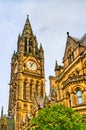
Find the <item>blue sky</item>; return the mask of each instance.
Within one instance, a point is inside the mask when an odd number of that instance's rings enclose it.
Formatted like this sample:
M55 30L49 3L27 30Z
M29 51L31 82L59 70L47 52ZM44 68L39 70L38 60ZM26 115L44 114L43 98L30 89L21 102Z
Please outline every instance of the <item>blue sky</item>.
M11 57L13 53L14 49L16 51L18 34L23 32L22 31L26 20L27 14L29 14L29 18L32 26L33 31L37 38L39 45L41 42L43 46L45 51L45 61L46 81L47 91L48 93L49 83L48 78L50 75L54 75L54 71L55 61L56 59L58 62L58 64L62 64L62 59L64 55L65 46L67 37L66 32L70 32L70 35L75 37L80 38L86 33L86 1L84 0L56 0L6 0L0 0L0 108L3 104L4 108L6 114L7 113L8 107L9 90L10 76L10 69Z

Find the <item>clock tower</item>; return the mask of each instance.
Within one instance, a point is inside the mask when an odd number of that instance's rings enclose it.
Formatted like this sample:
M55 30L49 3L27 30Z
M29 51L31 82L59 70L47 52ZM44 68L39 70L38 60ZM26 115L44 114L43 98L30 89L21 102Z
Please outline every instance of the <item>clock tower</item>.
M21 125L21 121L25 119L26 115L26 114L30 114L32 110L34 99L35 101L35 96L37 96L43 98L45 97L45 79L44 62L44 51L41 43L39 48L38 45L38 43L36 37L37 36L34 36L31 26L28 16L27 17L23 31L21 35L19 34L18 38L17 47L17 51L13 53L13 55L11 61L11 74L10 78L9 101L9 105L8 112L9 116L14 116L15 122L15 126L16 130L20 130Z

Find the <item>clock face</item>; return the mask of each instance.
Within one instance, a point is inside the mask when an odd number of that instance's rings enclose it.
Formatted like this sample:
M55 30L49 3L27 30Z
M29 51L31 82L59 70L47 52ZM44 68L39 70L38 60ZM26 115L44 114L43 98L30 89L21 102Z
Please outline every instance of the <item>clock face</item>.
M31 60L27 62L27 67L31 70L36 70L37 68L37 64L33 61Z

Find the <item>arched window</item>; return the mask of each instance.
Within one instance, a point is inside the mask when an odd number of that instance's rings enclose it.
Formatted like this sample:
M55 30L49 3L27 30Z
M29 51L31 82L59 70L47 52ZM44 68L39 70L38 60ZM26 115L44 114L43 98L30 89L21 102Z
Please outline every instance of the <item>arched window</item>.
M24 48L26 54L27 51L27 38L25 36L25 45Z
M77 95L78 104L81 104L82 102L82 92L79 90L78 89L76 93Z

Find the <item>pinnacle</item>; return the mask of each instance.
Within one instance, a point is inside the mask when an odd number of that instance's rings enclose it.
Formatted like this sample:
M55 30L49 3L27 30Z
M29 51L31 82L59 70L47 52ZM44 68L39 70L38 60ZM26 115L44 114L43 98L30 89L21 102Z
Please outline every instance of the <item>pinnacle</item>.
M42 44L40 42L40 49L43 50Z
M22 35L25 35L32 34L32 30L29 18L29 15L27 15L27 17L24 27Z
M55 65L55 70L59 70L59 65L58 67L57 59Z
M69 36L69 32L67 32L67 36Z

